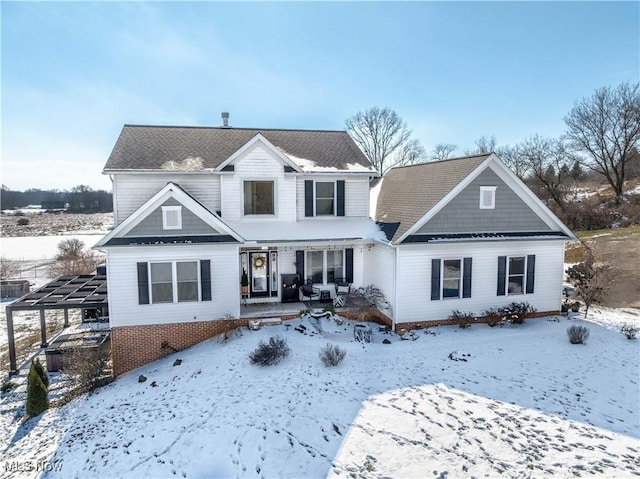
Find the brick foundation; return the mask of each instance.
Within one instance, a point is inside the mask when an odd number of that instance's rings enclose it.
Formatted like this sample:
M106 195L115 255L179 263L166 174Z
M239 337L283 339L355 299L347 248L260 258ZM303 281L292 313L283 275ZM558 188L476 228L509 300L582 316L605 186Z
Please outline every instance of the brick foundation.
M247 320L219 320L165 324L113 327L111 331L111 347L114 377L144 365L180 350L190 347L207 339L232 330L238 327L247 326Z
M399 323L395 325L395 331L406 330L421 329L431 327L450 325L457 325L463 322L459 320L446 318L446 319L415 322ZM542 317L560 315L560 311L549 311L545 312L541 312L529 313L524 315L525 319ZM501 319L498 317L478 317L470 324L498 322Z

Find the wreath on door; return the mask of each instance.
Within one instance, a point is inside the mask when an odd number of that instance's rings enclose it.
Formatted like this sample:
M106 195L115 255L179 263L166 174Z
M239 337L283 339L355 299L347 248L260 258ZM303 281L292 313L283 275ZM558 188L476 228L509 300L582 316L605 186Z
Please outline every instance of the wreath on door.
M265 258L261 256L258 256L253 259L253 264L254 268L259 269L263 268L265 265Z

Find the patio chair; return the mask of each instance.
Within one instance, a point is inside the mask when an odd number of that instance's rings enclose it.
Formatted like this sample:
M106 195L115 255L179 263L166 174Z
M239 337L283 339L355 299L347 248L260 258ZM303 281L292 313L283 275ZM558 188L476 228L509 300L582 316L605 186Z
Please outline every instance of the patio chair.
M311 300L320 298L320 289L313 287L313 284L311 280L306 280L304 285L300 286L300 291L304 300L305 297L307 297Z
M336 292L336 296L348 296L350 293L351 283L347 282L345 278L336 278L334 282Z

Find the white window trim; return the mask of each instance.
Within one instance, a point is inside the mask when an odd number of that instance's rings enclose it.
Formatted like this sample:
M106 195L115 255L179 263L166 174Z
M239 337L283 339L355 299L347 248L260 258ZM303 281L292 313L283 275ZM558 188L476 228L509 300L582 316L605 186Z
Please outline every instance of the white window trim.
M495 194L497 187L495 186L480 186L480 194L479 209L495 209ZM484 201L484 196L486 192L491 192L491 202L489 205L485 205L483 199Z
M263 178L241 178L241 195L242 200L240 201L241 213L241 217L247 218L260 219L269 218L273 218L277 216L278 208L278 184L275 178L271 179ZM245 214L245 206L244 202L245 194L245 188L246 182L271 182L273 185L273 214Z
M505 296L519 296L527 294L526 292L527 282L527 277L528 259L527 255L515 255L511 256L507 256L506 264L505 285ZM524 258L524 270L522 274L522 292L518 293L509 293L509 279L511 275L510 270L510 260L517 258ZM520 274L517 275L520 276Z
M337 184L336 180L314 180L313 203L314 217L324 218L331 217L335 217L337 214ZM333 214L322 214L318 215L316 211L317 203L317 193L316 184L319 183L333 183Z
M148 272L148 279L149 301L150 304L168 304L191 303L200 302L202 301L201 280L201 269L200 260L194 259L186 259L182 260L156 261L148 262L147 266ZM153 283L151 269L151 264L162 264L165 263L172 263L172 293L173 297L171 302L153 302ZM189 263L191 262L195 262L197 271L197 293L198 297L197 300L187 301L178 301L178 290L177 267L177 263Z
M440 296L442 300L450 300L461 299L462 295L464 272L464 258L453 257L455 258L442 258L440 262L440 266L441 270L440 275ZM445 268L445 261L460 261L460 272L458 280L458 296L450 296L446 297L444 296Z
M310 260L307 255L314 252L322 252L323 254L322 286L327 286L334 283L327 283L328 274L327 253L329 251L342 251L342 276L337 277L341 278L345 277L345 263L346 253L345 249L326 249L322 250L309 250L305 251L305 280L312 275L310 263L311 264Z
M182 206L161 206L162 210L163 230L178 230L182 229L182 216L181 212ZM177 225L168 225L168 214L172 212L177 212Z

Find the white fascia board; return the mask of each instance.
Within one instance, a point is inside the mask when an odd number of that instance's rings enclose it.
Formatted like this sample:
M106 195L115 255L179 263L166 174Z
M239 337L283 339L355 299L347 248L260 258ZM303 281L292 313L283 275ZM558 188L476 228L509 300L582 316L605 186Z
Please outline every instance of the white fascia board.
M210 212L186 193L176 184L169 182L146 202L127 218L97 243L93 248L98 248L102 247L110 240L115 237L122 237L130 231L152 212L169 198L173 197L184 206L190 210L197 216L214 229L221 230L235 238L238 242L244 242L243 238L220 219Z
M396 245L400 243L409 236L413 234L418 230L442 209L477 177L486 167L493 158L497 158L496 154L491 154L473 171L446 195L418 221L411 227L399 238L395 241Z
M297 172L302 172L299 166L285 155L261 134L257 133L253 138L246 143L226 160L216 168L216 171L221 171L226 166L230 164L250 150L256 143L260 142L271 151L277 157L286 164L292 167Z

